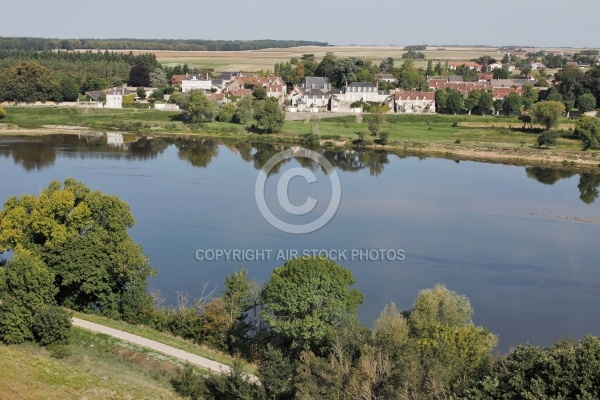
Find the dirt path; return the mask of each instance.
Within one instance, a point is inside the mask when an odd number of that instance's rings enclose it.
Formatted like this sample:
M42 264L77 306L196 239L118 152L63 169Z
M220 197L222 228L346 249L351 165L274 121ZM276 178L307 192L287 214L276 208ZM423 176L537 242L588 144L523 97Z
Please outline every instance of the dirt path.
M72 318L72 325L78 327L86 329L95 332L101 333L123 340L157 351L201 367L213 371L220 373L228 373L231 369L229 366L173 347L139 336L77 318ZM248 377L251 382L255 383L259 383L258 377L249 374Z

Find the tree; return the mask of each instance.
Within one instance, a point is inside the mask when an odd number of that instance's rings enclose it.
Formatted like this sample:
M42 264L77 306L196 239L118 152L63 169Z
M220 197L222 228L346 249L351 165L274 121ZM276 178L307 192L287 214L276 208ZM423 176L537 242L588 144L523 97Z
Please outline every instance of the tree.
M493 95L491 92L483 90L479 98L477 106L477 107L481 112L484 116L489 112L493 110L494 106L494 102Z
M508 95L505 100L503 106L506 111L510 114L516 115L520 113L522 108L522 102L521 98L518 93L513 92Z
M495 99L493 102L493 107L496 112L497 115L501 114L500 113L500 111L502 111L504 107L504 101L501 99Z
M245 124L252 115L253 107L252 101L252 97L248 96L244 96L238 103L234 116L235 121L240 124Z
M281 109L277 100L273 98L267 98L264 102L264 106L260 113L257 113L256 118L258 123L264 128L265 132L270 133L275 133L280 132L283 126L285 119L285 114Z
M566 117L568 118L570 117L570 113L575 107L575 102L572 100L565 100L564 102L563 100L564 107L565 105Z
M261 86L259 87L255 87L252 91L252 95L255 99L260 100L265 100L267 97L267 93L266 88L265 88Z
M146 97L146 92L144 88L142 87L138 87L136 91L136 94L139 99L144 100Z
M267 323L273 332L280 336L295 348L316 348L332 337L335 328L345 319L353 315L363 300L363 295L356 289L351 287L355 282L353 275L350 271L330 260L319 258L289 260L281 267L275 269L261 294L263 306L261 316Z
M128 83L131 86L138 87L142 86L143 87L147 87L151 86L150 76L148 68L142 64L137 64L131 68L129 76Z
M600 147L600 121L597 117L592 117L584 116L577 121L575 130L574 131L574 135L582 140L584 150Z
M393 71L394 67L394 60L391 56L386 59L381 61L379 68L379 71L383 73L390 73Z
M192 90L180 96L177 100L179 105L184 111L184 115L187 120L194 122L201 122L207 120L212 120L215 114L215 106L213 102L207 98L202 90Z
M574 100L583 92L584 72L576 66L567 66L556 73L556 80L558 83L558 90L565 100Z
M471 115L472 110L478 105L480 96L481 96L481 91L479 90L471 90L468 95L464 101L463 107L467 110L469 115Z
M450 89L448 92L448 96L446 102L446 109L453 114L456 114L461 112L463 108L464 102L464 98L462 94L458 90L454 89Z
M524 85L523 86L523 91L521 96L524 109L529 110L532 105L536 102L538 101L538 96L539 92L530 84L528 83Z
M156 68L149 74L151 86L155 88L160 89L167 87L167 78L165 72L162 68L158 67L159 68Z
M549 132L547 131L542 133L538 136L537 141L539 147L546 146L544 147L548 148L552 145L555 145L557 142L557 136L556 132Z
M533 105L530 111L534 122L541 124L548 130L558 125L560 117L561 117L565 110L565 107L563 103L554 101L545 101Z
M58 290L55 297L59 303L80 310L93 310L112 316L119 316L122 311L124 294L133 288L141 286L144 294L148 277L154 274L140 246L134 243L126 230L134 225L134 219L127 204L116 197L93 191L81 183L68 178L64 183L53 182L37 196L29 195L9 198L0 214L0 252L13 251L18 255L27 252L37 255L55 276L55 283Z
M327 52L324 57L318 65L315 71L315 76L318 76L328 78L331 82L331 79L337 58L332 52Z
M9 68L7 72L1 72L6 74L3 78L4 93L3 96L6 100L29 103L37 101L46 101L51 99L56 85L54 81L54 74L52 70L35 62L24 61Z
M502 68L495 68L492 70L494 79L508 79L510 74L508 68L503 66Z
M577 99L578 109L583 113L585 113L594 110L596 107L596 99L593 94L588 93L580 95Z
M432 60L428 60L426 72L427 77L428 76L434 76L435 74L434 68L433 67Z
M54 284L54 273L37 257L28 251L20 251L12 260L7 263L5 269L0 268L0 339L6 343L20 343L34 338L33 331L34 317L38 312L56 303L54 297L57 291Z
M63 77L60 81L60 90L62 97L63 101L74 101L78 99L79 92L79 87L73 78L69 77Z
M381 131L382 126L384 122L385 117L383 108L379 106L375 106L371 108L370 116L368 122L368 128L372 136L377 136Z
M233 119L236 112L236 107L234 103L226 103L221 107L219 111L218 116L220 122L228 122L226 123L232 122Z
M63 308L56 306L50 306L50 307L39 310L34 317L32 328L36 340L40 345L45 346L55 344L63 344L68 341L71 327L71 317Z

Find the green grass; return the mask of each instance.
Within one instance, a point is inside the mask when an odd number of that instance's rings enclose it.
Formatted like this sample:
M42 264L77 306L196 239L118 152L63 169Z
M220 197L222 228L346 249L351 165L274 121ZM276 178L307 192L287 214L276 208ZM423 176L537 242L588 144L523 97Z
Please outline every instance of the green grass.
M82 329L73 328L70 343L67 348L70 354L64 358L53 358L50 351L33 343L7 346L0 344L0 399L60 399L85 398L89 400L113 398L158 399L181 399L172 390L170 379L175 376L177 366L159 355L145 352L102 334L95 334Z
M191 342L181 338L146 327L132 325L123 321L119 321L96 315L74 312L75 317L109 327L133 334L165 344L178 349L186 351L229 366L233 365L234 357L228 355L206 347ZM249 373L256 374L256 368L253 364L244 363L244 370Z

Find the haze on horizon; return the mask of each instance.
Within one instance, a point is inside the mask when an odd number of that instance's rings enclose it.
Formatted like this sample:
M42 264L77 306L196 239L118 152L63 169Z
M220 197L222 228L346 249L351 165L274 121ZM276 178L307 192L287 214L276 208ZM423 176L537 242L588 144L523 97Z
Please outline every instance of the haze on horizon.
M418 44L441 45L473 45L545 47L600 47L600 36L594 34L597 16L600 12L600 2L596 0L574 0L564 6L558 7L544 0L505 0L501 2L477 3L465 0L456 0L439 4L418 2L382 0L378 3L350 0L344 2L307 0L293 5L273 0L214 2L200 2L188 0L167 3L155 0L106 1L94 3L66 0L59 2L42 2L26 0L19 2L12 1L3 6L0 37L39 37L68 39L99 38L249 40L256 39L305 40L328 42L333 45L409 45Z

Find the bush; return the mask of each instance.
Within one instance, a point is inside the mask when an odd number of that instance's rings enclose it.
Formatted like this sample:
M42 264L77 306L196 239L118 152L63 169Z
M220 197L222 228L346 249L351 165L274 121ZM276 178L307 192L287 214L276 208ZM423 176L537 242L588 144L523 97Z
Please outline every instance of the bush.
M555 132L546 131L538 136L537 141L539 147L545 146L547 148L552 145L555 145L557 141L557 133Z
M389 132L385 131L379 133L379 144L382 145L387 145L389 142Z
M72 352L71 353L71 349L68 345L62 344L52 344L47 347L49 351L52 358L61 359L66 358L71 356Z
M36 340L40 345L45 346L52 344L63 344L68 341L71 324L71 316L61 308L57 306L52 306L38 311L34 317L33 324L33 332Z
M0 108L0 119L2 119L6 117L6 112L1 106Z

